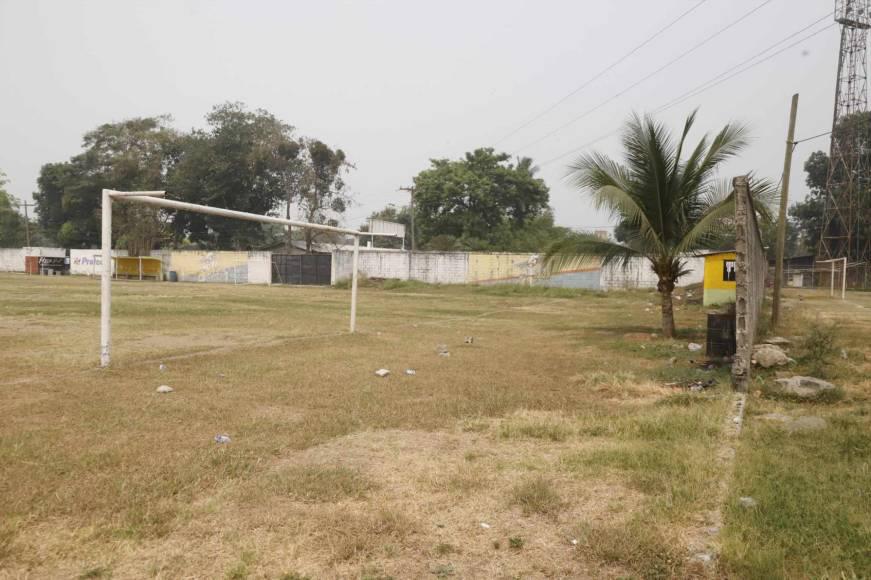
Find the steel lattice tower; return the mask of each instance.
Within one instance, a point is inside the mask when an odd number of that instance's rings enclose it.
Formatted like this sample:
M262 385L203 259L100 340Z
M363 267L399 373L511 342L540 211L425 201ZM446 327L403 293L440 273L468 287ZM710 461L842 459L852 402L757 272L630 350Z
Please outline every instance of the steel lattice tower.
M867 114L867 69L866 42L871 20L868 0L835 0L835 20L841 25L841 36L825 202L819 254L826 259L847 257L850 262L864 261L871 257L871 239L865 230L871 223L869 219L869 165L866 157L870 154L869 130Z

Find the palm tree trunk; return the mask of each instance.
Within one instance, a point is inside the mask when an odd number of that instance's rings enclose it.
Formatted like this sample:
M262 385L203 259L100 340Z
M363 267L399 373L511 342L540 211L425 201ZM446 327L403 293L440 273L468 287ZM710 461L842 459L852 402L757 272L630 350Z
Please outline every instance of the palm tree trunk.
M661 289L660 292L661 297L662 327L662 331L665 338L673 338L675 333L675 327L673 307L672 296L672 289Z

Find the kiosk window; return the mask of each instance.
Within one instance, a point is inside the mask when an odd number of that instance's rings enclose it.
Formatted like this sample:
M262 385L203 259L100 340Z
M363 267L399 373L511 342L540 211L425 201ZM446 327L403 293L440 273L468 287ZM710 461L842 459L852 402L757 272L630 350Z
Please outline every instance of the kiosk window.
M725 260L723 263L723 281L735 281L735 260Z

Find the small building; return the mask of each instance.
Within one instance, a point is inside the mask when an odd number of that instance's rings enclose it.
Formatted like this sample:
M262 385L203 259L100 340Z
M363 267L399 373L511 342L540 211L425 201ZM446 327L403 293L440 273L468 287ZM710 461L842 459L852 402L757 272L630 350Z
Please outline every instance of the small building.
M724 251L720 252L713 252L704 256L703 299L703 306L719 305L736 302L736 284L735 280L736 258L736 251Z

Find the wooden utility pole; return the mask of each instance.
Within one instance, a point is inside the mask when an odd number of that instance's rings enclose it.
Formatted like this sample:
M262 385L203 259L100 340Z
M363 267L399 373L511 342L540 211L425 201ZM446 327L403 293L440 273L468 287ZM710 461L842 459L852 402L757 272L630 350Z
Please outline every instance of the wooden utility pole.
M415 221L414 200L415 186L409 187L400 187L399 190L402 191L406 191L410 193L410 234L411 250L412 252L416 251L415 236Z
M20 203L24 206L25 220L26 245L28 247L32 246L31 245L30 235L29 228L29 221L28 206L35 206L35 204L24 201Z
M776 327L779 321L783 270L783 264L785 249L786 221L788 202L788 196L792 157L795 146L794 137L799 95L795 93L792 97L785 153L777 233L773 304L772 309L772 327Z

